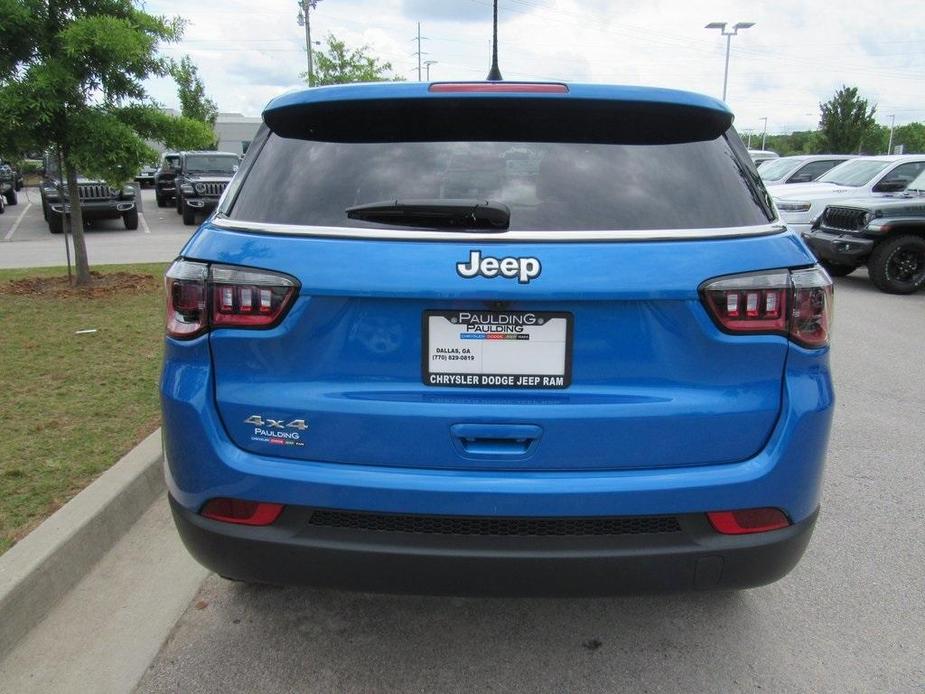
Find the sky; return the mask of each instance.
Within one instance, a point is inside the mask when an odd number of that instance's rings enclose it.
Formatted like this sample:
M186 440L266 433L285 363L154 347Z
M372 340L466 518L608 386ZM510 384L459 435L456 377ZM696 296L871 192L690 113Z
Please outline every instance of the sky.
M509 80L559 80L668 87L722 96L726 39L704 25L715 21L756 23L732 38L727 98L740 133L764 131L775 134L817 127L820 105L842 85L857 86L864 97L877 106L877 120L885 125L925 120L925 3L900 0L848 3L829 0L650 0L643 2L596 0L499 0L499 50L502 75ZM182 42L162 47L163 54L178 58L188 53L198 65L208 93L222 111L258 115L269 99L301 83L298 74L306 72L305 30L297 24L298 0L198 0L194 3L149 0L144 4L151 13L182 17L188 22ZM489 66L492 0L319 0L311 15L312 39L322 41L331 33L352 47L368 46L372 54L392 64L395 73L409 80L417 80L417 23L421 25L423 59L437 61L431 67L431 81L484 79ZM151 96L167 107L178 107L175 84L167 79L153 79L146 85Z

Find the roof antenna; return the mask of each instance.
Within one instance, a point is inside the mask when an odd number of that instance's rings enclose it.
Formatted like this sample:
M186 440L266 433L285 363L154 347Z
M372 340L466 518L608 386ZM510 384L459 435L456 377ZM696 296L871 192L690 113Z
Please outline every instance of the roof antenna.
M489 73L486 79L489 81L499 81L503 80L498 64L498 0L493 0L493 34L492 61Z

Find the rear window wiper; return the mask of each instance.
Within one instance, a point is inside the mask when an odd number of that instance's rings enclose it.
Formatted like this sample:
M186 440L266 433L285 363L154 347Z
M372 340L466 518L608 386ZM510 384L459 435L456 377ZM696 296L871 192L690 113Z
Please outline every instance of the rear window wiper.
M352 206L345 210L348 218L394 225L431 228L435 227L503 231L509 227L510 219L510 210L507 205L496 201L473 199L407 199L376 202Z

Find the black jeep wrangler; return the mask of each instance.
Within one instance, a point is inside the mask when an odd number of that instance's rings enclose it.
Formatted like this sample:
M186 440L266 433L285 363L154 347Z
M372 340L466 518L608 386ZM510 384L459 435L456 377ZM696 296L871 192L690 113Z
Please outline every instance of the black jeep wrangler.
M175 183L177 191L176 196L176 211L182 214L184 225L194 225L196 213L210 213L217 205L218 201L237 169L241 159L235 153L205 151L181 152Z
M156 202L158 207L167 207L176 194L175 178L181 155L177 152L165 152L162 156L160 164L153 177L154 182Z
M90 179L78 175L79 204L84 221L100 219L115 219L121 217L127 230L137 230L139 221L134 187L113 188L103 181ZM43 175L40 191L43 213L51 233L62 233L64 228L64 218L69 202L66 179L59 173L57 163L53 157L47 157L44 162ZM63 196L59 194L59 186Z
M804 234L804 239L832 276L844 276L866 263L871 281L881 291L898 294L910 294L925 285L925 172L912 182L904 192L893 196L850 201L828 206L814 223L812 229Z

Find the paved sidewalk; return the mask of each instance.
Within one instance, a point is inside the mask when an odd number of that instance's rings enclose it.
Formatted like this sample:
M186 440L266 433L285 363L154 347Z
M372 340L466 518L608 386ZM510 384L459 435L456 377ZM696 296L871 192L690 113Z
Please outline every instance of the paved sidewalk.
M131 691L143 675L181 614L188 606L208 572L191 558L182 545L174 528L166 498L161 496L110 551L59 604L0 664L0 692L7 694L92 692L96 694Z

